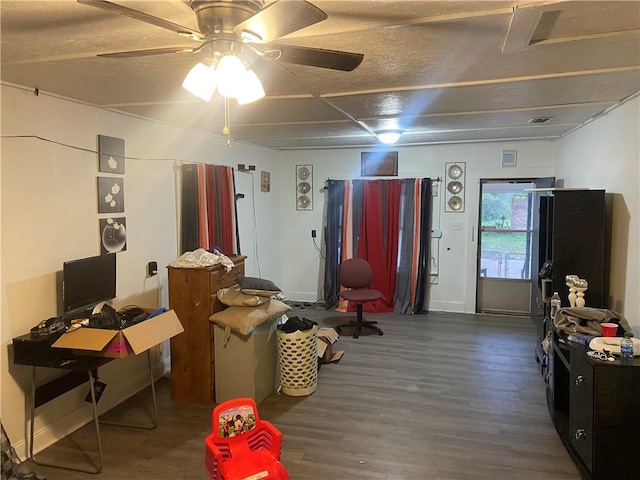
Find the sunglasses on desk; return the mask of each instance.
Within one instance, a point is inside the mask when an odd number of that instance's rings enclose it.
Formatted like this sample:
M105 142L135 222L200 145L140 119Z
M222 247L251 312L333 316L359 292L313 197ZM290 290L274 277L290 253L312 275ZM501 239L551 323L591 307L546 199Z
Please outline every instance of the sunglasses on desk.
M592 351L594 350L586 352L588 353L586 354L592 358L603 361L614 361L615 359L614 355L609 351L605 350L601 351Z

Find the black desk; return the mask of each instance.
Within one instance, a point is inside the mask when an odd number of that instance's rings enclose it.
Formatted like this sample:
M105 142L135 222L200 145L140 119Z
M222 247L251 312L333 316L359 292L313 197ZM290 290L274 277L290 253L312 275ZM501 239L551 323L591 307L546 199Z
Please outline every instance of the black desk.
M100 421L97 412L97 403L96 384L98 368L112 361L114 359L95 356L79 355L68 349L53 348L52 345L60 335L55 335L47 337L32 337L30 333L13 339L13 364L32 366L32 376L30 402L29 457L36 464L91 473L100 473L102 469L102 450L99 427L99 423L137 428L154 429L158 426L157 406L151 360L150 351L146 350L153 403L153 424L149 426ZM88 381L89 382L97 444L98 458L98 463L87 469L41 462L36 459L33 451L34 437L35 409L43 405L60 395ZM68 371L66 374L40 386L36 387L36 371L38 367L62 369Z

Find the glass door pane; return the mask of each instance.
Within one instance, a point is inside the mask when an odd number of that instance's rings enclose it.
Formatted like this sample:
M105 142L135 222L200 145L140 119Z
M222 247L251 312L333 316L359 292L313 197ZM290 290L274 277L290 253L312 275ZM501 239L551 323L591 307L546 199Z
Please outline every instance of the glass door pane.
M480 273L482 277L497 278L505 278L530 279L531 237L532 193L524 190L533 188L533 183L527 183L504 182L505 183L483 183L481 193L480 263Z
M480 192L480 227L478 249L477 311L519 314L528 314L530 310L531 286L531 272L533 193L525 191L533 188L534 184L528 180L482 180Z

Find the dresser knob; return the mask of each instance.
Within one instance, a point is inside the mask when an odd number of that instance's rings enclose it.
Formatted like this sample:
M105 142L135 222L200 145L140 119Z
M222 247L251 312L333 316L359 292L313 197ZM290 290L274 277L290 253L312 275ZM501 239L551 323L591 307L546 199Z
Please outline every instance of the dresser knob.
M575 385L578 386L585 382L585 378L581 375L578 375L575 380Z
M577 440L586 439L586 434L584 429L577 429L575 433L575 437Z

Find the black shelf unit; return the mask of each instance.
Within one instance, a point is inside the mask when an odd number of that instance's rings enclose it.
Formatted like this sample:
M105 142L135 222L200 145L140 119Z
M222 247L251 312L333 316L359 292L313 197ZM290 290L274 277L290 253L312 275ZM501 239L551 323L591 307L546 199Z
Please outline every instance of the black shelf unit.
M562 299L562 306L569 306L568 297L569 291L565 281L566 275L574 274L588 281L589 286L585 294L586 306L597 308L606 308L608 297L606 278L606 203L604 190L567 190L551 188L547 190L536 192L536 210L534 217L532 259L532 285L531 316L537 328L536 359L541 362L545 361L540 345L547 334L551 325L546 320L549 316L549 299L556 290ZM538 274L547 260L553 265L551 278L543 282Z

